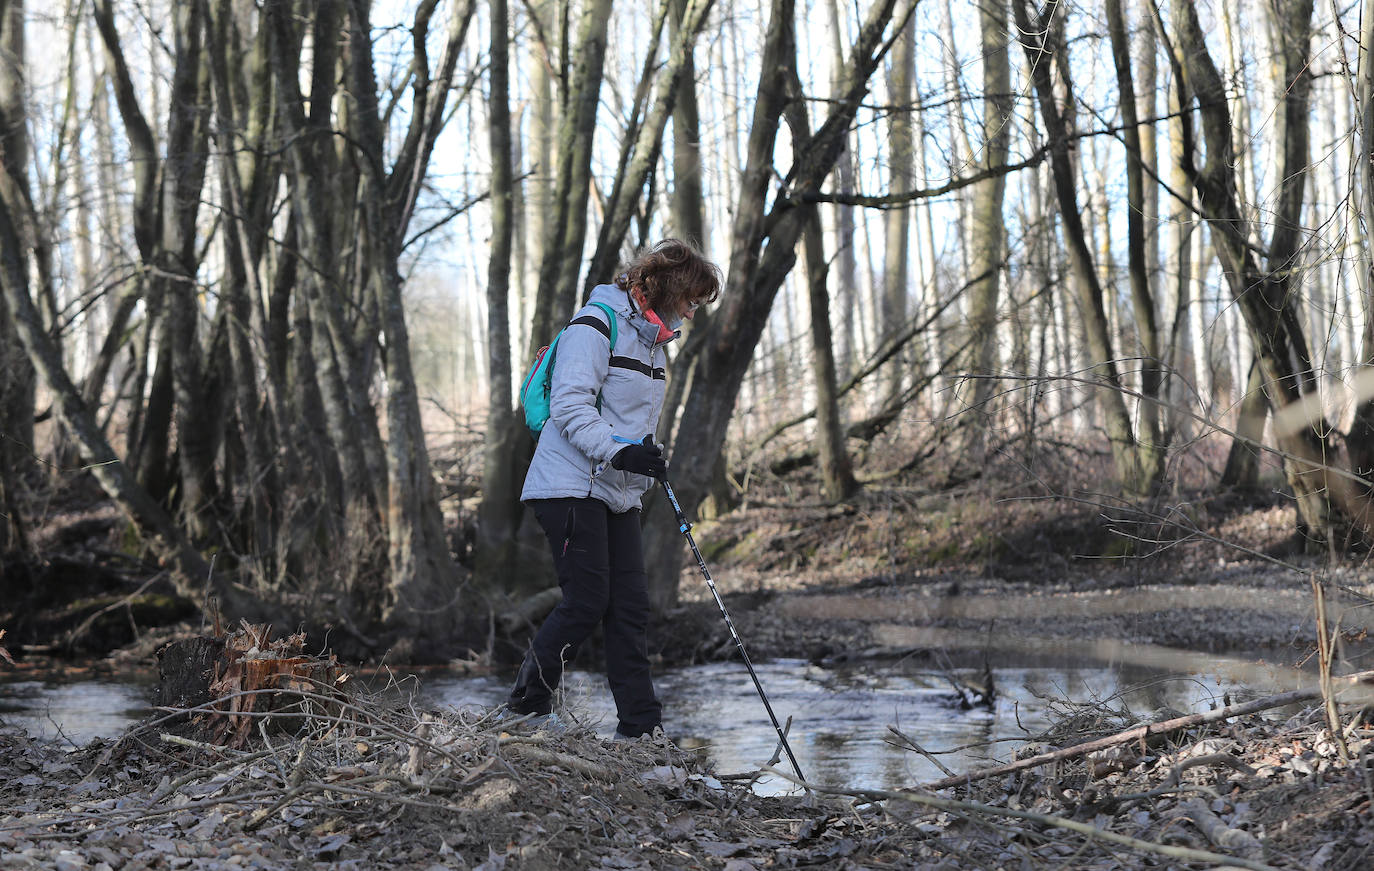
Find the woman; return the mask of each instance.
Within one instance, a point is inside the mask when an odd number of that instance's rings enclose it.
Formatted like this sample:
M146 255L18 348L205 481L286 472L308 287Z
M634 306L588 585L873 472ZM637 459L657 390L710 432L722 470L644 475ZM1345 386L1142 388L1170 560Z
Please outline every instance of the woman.
M550 395L550 416L539 439L520 498L532 508L549 541L563 599L540 627L522 664L507 705L515 714L550 715L564 668L598 624L603 627L607 679L618 710L617 738L636 738L661 726L661 707L651 682L646 635L650 611L640 529L640 497L667 468L654 436L665 395L665 345L680 335L677 327L703 304L719 297L720 271L694 247L670 238L645 251L625 267L611 285L598 285L559 339ZM608 305L618 319L614 349L607 314L597 303Z

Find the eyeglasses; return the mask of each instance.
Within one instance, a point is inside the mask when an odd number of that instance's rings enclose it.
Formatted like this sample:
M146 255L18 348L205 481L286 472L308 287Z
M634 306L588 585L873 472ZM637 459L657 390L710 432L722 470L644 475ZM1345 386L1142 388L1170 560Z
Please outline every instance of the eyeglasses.
M688 303L685 309L686 313L693 313L699 308L701 304L701 300L695 300Z

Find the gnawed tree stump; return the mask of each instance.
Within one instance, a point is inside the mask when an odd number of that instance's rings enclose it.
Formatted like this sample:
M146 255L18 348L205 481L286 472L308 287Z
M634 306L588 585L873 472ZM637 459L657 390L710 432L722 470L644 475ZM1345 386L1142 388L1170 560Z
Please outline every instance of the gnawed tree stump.
M309 656L303 652L305 637L302 632L272 640L270 624L250 624L242 620L240 628L224 636L199 636L172 642L158 650L160 684L156 696L162 707L186 709L200 740L237 749L245 744L257 720L269 721L274 731L290 731L299 726L307 713L323 713L342 697L341 687L348 677L340 674L336 657Z

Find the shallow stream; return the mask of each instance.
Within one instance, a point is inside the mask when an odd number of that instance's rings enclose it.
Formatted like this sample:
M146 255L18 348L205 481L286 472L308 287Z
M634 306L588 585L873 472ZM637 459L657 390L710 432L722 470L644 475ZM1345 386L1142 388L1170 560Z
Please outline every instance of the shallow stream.
M1200 665L1193 674L1098 663L1075 665L1047 662L1042 654L1034 661L992 663L997 698L992 708L961 709L945 672L915 661L823 669L796 659L758 663L755 668L780 720L792 719L789 741L807 778L823 784L859 788L899 788L939 778L943 773L928 758L890 743L892 726L914 739L956 773L995 757L1006 759L1015 743L1046 729L1052 718L1052 702L1105 700L1143 716L1163 706L1190 713L1222 704L1223 695L1238 688L1222 659L1211 672ZM720 773L752 772L770 759L778 739L742 662L727 662L666 671L655 677L669 733L681 746L704 747ZM17 680L0 683L0 722L25 729L36 736L82 744L93 738L115 735L149 712L152 676L134 676L111 680L59 681ZM418 694L424 702L449 706L490 706L502 702L509 686L505 676L460 676L443 671L400 681L402 691ZM614 730L616 717L602 677L575 670L569 674L565 704L573 715L607 738ZM951 673L973 685L981 681L982 668L959 668ZM755 787L762 792L786 791L789 784L773 776Z

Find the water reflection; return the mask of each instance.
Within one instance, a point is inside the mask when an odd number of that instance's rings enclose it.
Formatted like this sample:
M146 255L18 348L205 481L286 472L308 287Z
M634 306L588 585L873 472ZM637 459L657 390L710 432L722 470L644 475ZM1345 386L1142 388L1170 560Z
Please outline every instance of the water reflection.
M959 771L1009 754L1011 745L1049 727L1050 701L1106 699L1129 685L1118 670L1106 667L1039 668L1011 667L993 670L999 693L994 709L959 710L948 682L941 673L914 668L826 670L796 660L755 664L777 716L793 718L789 740L807 779L826 785L865 788L898 788L936 779L943 774L929 759L890 743L889 725L910 736L948 768ZM670 735L685 746L704 746L718 771L729 774L755 771L772 757L778 740L746 670L739 663L721 663L668 672L656 678ZM1125 693L1121 701L1133 712L1143 715L1165 705L1187 711L1204 710L1218 704L1230 685L1212 676L1169 677L1132 673L1142 688ZM600 675L574 671L568 674L568 705L577 716L607 738L615 729L613 702ZM508 684L488 678L437 678L423 682L419 692L438 703L456 706L498 704L504 697ZM761 792L786 791L790 786L784 779L767 775L758 786Z
M956 772L1009 755L1014 744L1050 726L1053 700L1103 700L1133 686L1112 704L1143 715L1164 706L1186 711L1205 710L1222 703L1222 695L1235 687L1229 678L1202 674L1179 677L1133 667L1015 665L993 668L998 694L994 709L959 710L945 675L918 663L824 670L802 661L775 661L755 665L779 719L793 718L789 738L806 778L826 785L861 788L898 788L939 778L943 773L927 758L890 743L889 725L902 731ZM778 740L746 670L739 662L727 662L665 672L656 678L670 735L684 746L702 746L721 774L754 772L772 757ZM76 744L117 733L148 711L148 687L126 680L59 683L29 681L0 684L0 721L45 738L66 737ZM456 707L493 706L504 700L509 685L507 677L434 674L402 682L402 688L429 703ZM568 674L566 702L576 717L607 738L616 727L613 705L601 675L574 670ZM756 788L763 792L781 792L792 788L783 778L765 776ZM956 675L975 681L982 669L958 669Z
M150 688L146 682L127 679L123 683L106 680L86 680L73 682L23 681L0 683L0 723L23 730L33 737L81 746L95 738L118 735L130 724L148 713Z

